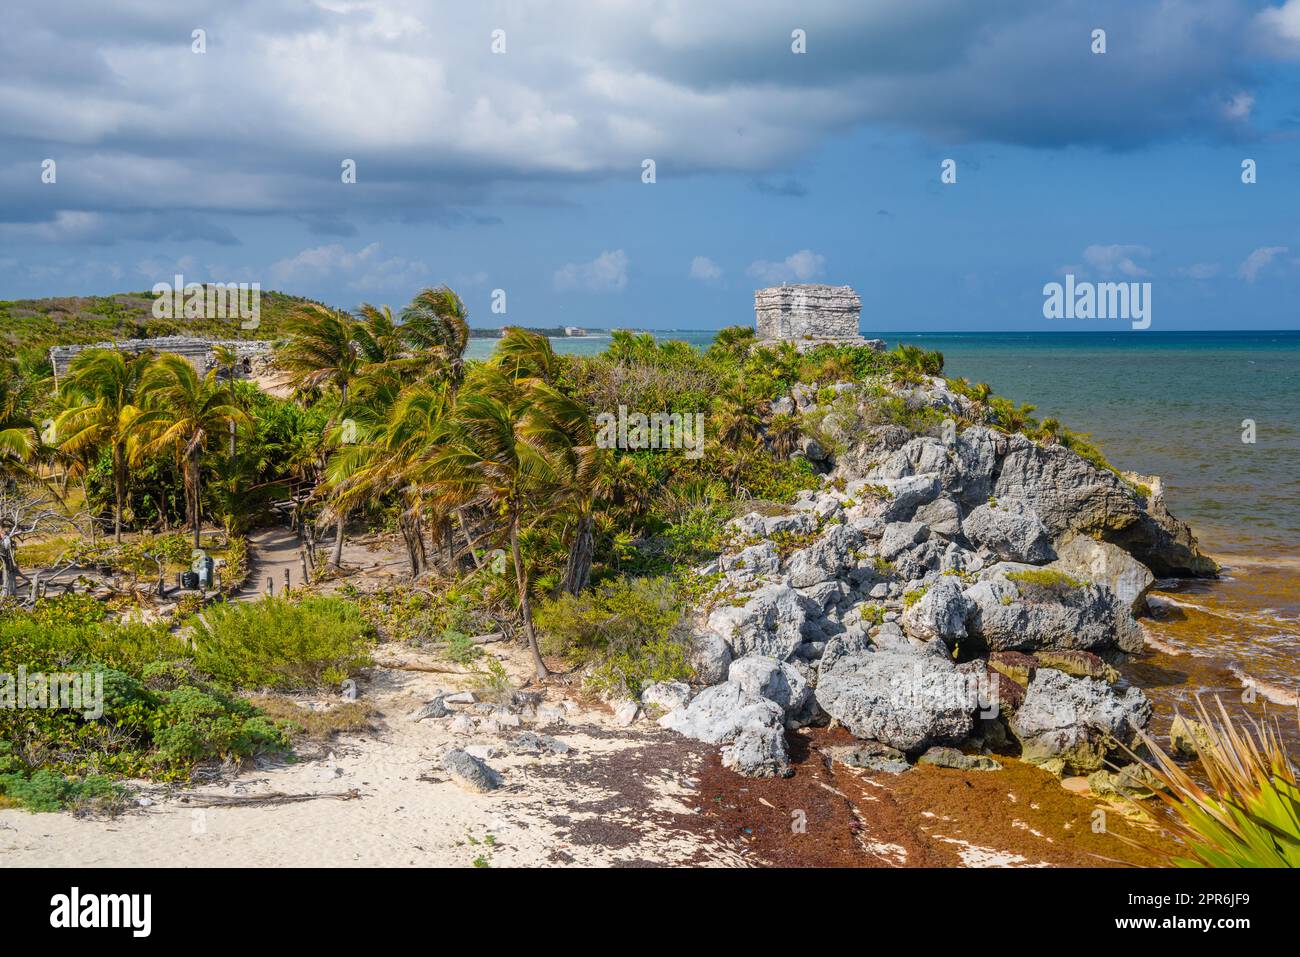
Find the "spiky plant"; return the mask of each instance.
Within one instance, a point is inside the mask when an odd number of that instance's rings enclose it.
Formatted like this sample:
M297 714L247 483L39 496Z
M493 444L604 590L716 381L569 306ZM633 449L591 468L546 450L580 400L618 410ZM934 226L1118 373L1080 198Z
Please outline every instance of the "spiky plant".
M1170 812L1161 824L1178 841L1178 849L1150 848L1173 865L1184 867L1300 867L1300 788L1295 767L1275 726L1251 719L1246 727L1236 725L1217 696L1218 716L1214 716L1198 698L1195 703L1201 727L1197 745L1199 763L1209 787L1203 787L1145 734L1141 737L1153 757L1142 762L1161 786L1155 792Z

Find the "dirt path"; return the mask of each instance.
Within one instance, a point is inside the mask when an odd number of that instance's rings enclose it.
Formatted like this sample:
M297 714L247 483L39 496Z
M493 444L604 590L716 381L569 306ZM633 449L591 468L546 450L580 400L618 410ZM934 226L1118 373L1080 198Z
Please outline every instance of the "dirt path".
M302 585L302 566L300 558L300 546L297 534L282 525L259 530L248 537L250 564L250 573L243 587L235 594L235 600L244 601L254 600L267 594L269 578L272 583L272 592L279 595L285 588L285 571L289 572L291 585L296 588Z

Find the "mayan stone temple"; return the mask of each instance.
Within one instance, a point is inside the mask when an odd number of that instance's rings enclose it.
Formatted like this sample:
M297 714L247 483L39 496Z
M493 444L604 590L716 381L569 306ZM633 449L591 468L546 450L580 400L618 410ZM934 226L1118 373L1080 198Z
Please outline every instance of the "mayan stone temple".
M782 285L755 291L756 334L758 339L764 346L786 341L792 342L802 351L826 344L884 347L882 340L868 340L861 336L859 328L861 301L851 287L816 284Z
M170 353L179 355L191 363L199 374L204 374L216 366L215 350L223 345L234 351L238 359L234 370L236 377L249 377L259 374L269 359L273 346L272 342L255 340L214 340L183 336L170 336L150 339L128 340L120 342L104 342L86 345L55 346L49 351L56 382L64 375L76 356L87 349L117 349L130 353L149 352L157 354Z

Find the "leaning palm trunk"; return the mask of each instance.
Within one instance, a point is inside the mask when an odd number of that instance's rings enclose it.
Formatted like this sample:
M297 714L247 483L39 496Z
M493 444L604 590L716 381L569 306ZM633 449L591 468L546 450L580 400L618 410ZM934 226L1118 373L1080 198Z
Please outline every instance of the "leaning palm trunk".
M122 540L122 526L123 502L125 495L125 484L126 468L124 458L124 449L121 442L113 444L112 478L114 487L114 540L116 544L120 544ZM89 507L89 498L85 504Z
M344 510L340 509L336 522L336 531L331 560L331 565L336 568L341 568L342 564L342 555L345 533L347 514Z
M428 558L418 504L413 504L403 509L399 517L399 527L406 547L413 580L422 576L428 568Z
M594 550L594 518L591 512L587 511L579 518L573 544L570 548L562 585L564 591L575 596L587 585L592 567Z
M201 510L200 469L197 451L193 451L186 457L187 488L193 539L193 549L199 549L201 541Z
M529 583L522 557L519 541L519 527L517 515L511 519L509 538L516 579L518 586L523 625L533 659L536 677L543 680L549 675L549 671L541 656L532 620L529 596Z
M459 523L471 557L477 569L483 569L483 563L478 553L478 549L470 532L470 524L465 509L461 508L457 512Z

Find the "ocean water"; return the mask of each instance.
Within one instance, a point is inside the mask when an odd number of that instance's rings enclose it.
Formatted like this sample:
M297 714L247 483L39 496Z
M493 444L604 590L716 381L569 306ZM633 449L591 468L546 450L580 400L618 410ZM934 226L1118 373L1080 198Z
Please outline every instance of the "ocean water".
M1152 617L1143 619L1149 650L1127 672L1151 696L1156 707L1155 731L1162 732L1176 710L1189 711L1191 696L1221 697L1233 712L1243 710L1255 718L1290 710L1280 723L1285 739L1300 754L1300 735L1293 710L1300 697L1300 331L1179 333L1129 331L1118 333L1019 333L881 334L891 346L901 340L945 353L945 374L988 383L997 394L1036 405L1036 417L1054 416L1076 431L1088 433L1118 469L1162 476L1170 510L1191 524L1204 550L1220 560L1224 574L1216 581L1161 581L1151 595ZM552 340L557 352L587 354L607 348L608 336ZM713 339L710 331L659 332L703 348ZM493 340L473 340L470 358L490 355ZM1247 419L1254 424L1254 443L1242 442Z

